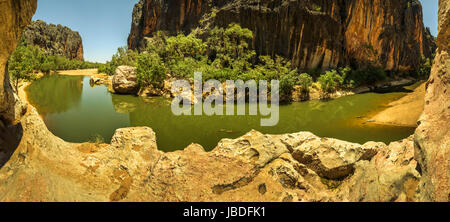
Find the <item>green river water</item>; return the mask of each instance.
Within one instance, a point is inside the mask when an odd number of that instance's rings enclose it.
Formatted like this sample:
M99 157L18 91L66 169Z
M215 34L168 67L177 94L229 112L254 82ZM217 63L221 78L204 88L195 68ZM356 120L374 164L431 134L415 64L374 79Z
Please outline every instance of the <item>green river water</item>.
M369 141L379 141L387 143L405 138L414 133L414 128L407 127L381 126L367 122L368 117L376 111L385 108L388 103L404 96L406 92L394 92L381 94L370 93L348 96L329 101L311 101L280 106L280 120L278 125L271 127L260 127L261 116L175 116L171 111L170 101L162 98L143 98L127 95L117 95L109 93L104 86L90 87L89 82L90 77L53 75L41 78L30 85L27 90L29 100L37 109L51 132L69 142L86 142L99 135L104 138L105 142L109 142L116 129L133 126L149 126L155 131L159 150L170 151L182 149L193 142L203 145L206 150L212 150L222 138L237 138L254 129L264 133L279 134L309 131L321 137L331 137L353 142L362 143Z

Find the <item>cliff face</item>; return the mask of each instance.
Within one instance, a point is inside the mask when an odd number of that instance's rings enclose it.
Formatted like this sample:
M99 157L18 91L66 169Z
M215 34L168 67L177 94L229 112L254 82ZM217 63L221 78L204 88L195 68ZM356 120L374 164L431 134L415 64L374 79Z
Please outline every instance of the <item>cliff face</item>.
M79 33L71 30L70 28L60 25L48 24L41 20L37 20L32 22L24 31L22 37L25 43L38 46L44 50L48 55L58 55L63 56L69 59L83 60L83 48L82 39Z
M424 111L419 121L420 124L415 134L415 156L420 166L422 177L419 187L419 200L424 201L441 201L445 202L450 201L450 103L450 12L450 1L446 0L439 0L439 32L437 40L438 48L432 69L430 78L427 83L427 90Z
M7 62L11 54L15 49L19 41L21 34L25 27L29 24L31 19L35 12L37 5L37 0L4 0L0 2L0 8L2 13L0 13L0 60L0 119L8 123L18 120L24 112L25 106L12 91L7 73Z
M135 7L133 14L133 20L128 45L132 49L142 47L145 38L160 30L165 30L172 34L179 32L187 33L200 26L201 20L208 21L214 26L226 26L231 23L238 23L243 27L251 29L254 33L253 46L259 54L280 55L291 59L293 65L303 70L319 67L326 68L352 64L358 66L364 64L368 61L374 62L388 70L403 70L413 68L420 63L422 54L429 58L434 50L433 38L424 27L422 19L422 7L418 1L410 0L333 0L329 1L319 0L299 0L295 1L281 0L222 0L218 1L204 0L175 0L167 1L141 0Z

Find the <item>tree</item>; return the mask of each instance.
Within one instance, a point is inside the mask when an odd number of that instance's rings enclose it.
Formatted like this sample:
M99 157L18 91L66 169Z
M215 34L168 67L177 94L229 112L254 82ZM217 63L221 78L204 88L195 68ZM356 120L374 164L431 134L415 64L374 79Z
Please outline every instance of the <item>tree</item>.
M164 85L164 80L167 74L167 69L158 54L152 53L141 53L137 58L137 76L138 84L142 87L151 85L155 88L162 88Z
M18 91L19 82L23 80L28 81L33 80L35 77L34 70L33 70L37 63L36 59L30 47L23 46L19 46L14 52L10 58L8 64L8 72L11 76L14 88L17 93Z

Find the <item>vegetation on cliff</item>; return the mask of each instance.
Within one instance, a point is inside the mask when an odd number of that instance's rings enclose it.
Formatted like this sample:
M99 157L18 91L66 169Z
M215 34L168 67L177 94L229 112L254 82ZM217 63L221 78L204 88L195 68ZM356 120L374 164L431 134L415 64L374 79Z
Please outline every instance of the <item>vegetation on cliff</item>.
M209 0L177 1L162 0L158 1L140 0L134 8L130 34L128 40L128 47L132 49L145 50L147 39L156 36L159 30L166 32L170 35L188 34L195 30L200 33L209 31L215 27L225 28L234 23L254 31L249 46L259 55L269 55L273 58L278 55L290 61L292 66L301 70L322 69L350 66L356 69L365 69L368 62L389 71L409 71L417 68L421 64L422 54L429 59L436 48L434 40L429 31L424 27L422 7L418 0L386 0L382 1L364 0L350 0L346 1L338 0L310 0L306 1L298 0L235 0L213 1ZM200 35L200 39L207 40L207 36Z
M124 48L119 48L117 53L113 56L112 60L99 68L99 72L113 75L118 66L124 65L137 67L137 78L141 87L151 86L155 88L163 88L165 78L183 78L192 79L195 72L202 72L204 81L211 79L216 79L223 82L227 80L280 80L280 93L283 100L290 100L291 95L296 86L299 86L303 97L307 98L314 81L325 99L338 90L349 90L364 85L372 85L387 78L393 73L387 73L375 63L368 63L364 68L348 67L323 71L319 69L308 70L301 72L293 67L287 59L279 56L272 57L265 55L258 56L255 50L251 49L249 45L254 34L251 30L244 28L237 24L231 24L226 28L215 27L203 34L205 40L197 36L195 31L188 35L180 34L173 36L169 36L164 32L160 31L153 38L149 39L146 49L141 52ZM426 76L430 64L424 58L424 63L418 71L406 72L411 76Z

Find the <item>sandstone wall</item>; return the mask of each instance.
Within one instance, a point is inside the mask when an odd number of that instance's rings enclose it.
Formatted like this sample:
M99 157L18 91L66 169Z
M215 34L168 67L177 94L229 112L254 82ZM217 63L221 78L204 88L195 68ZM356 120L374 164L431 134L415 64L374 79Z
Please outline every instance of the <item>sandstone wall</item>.
M144 43L144 37L149 36L159 30L165 30L172 34L180 32L188 33L200 25L201 20L213 22L211 25L226 26L231 23L238 23L254 32L253 46L259 54L281 55L292 60L292 64L301 69L325 68L351 64L358 66L369 61L375 62L389 70L400 70L409 69L418 65L422 55L430 57L434 48L433 38L424 27L422 20L422 7L418 1L402 0L352 0L348 1L338 0L325 1L321 0L299 0L295 1L279 0L245 0L241 1L231 0L210 1L206 0L179 0L163 1L141 0L135 7L130 35L128 41L129 48L140 48ZM218 9L213 13L217 16L211 16L213 8Z
M48 24L41 20L37 20L32 22L24 31L22 38L25 43L38 46L48 55L58 55L74 60L83 60L83 45L81 36L78 32L74 31L67 27L60 25Z
M438 48L432 69L430 78L427 83L427 90L424 111L419 121L420 124L415 134L415 145L416 158L420 165L422 176L419 188L419 200L424 201L450 201L450 54L450 1L446 0L439 0L439 32L437 40Z
M1 38L0 45L0 120L4 120L6 122L13 122L19 119L24 110L24 106L12 91L7 73L6 68L9 57L16 47L18 43L23 30L30 23L31 19L35 12L37 5L37 0L0 0L0 40Z

